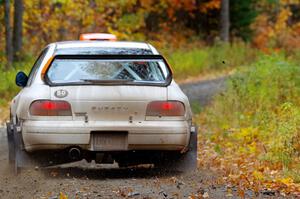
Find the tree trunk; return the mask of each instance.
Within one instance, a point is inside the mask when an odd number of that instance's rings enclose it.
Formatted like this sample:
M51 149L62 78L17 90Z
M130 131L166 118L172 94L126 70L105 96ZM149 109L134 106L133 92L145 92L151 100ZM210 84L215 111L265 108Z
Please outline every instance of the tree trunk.
M229 37L230 31L230 7L229 9L230 0L222 0L221 3L221 24L220 37L222 41L227 42L230 40L230 35Z
M14 57L15 60L19 60L20 58L20 53L22 46L22 35L23 17L23 13L24 9L23 4L23 0L14 0L14 22L13 39Z
M4 12L5 30L6 49L6 56L8 64L9 66L13 61L13 53L12 38L11 27L10 23L11 19L10 18L10 0L5 0L4 3ZM7 68L5 69L8 69L8 65Z

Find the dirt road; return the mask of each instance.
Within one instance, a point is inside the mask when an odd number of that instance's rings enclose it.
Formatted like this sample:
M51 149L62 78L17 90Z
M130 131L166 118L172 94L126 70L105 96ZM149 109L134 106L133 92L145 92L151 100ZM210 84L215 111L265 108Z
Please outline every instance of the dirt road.
M0 132L0 198L49 198L54 199L66 195L70 198L187 198L194 195L213 198L222 198L226 196L228 188L224 185L218 185L218 174L203 168L199 168L198 171L185 174L171 172L167 173L161 173L160 171L152 169L128 169L104 168L98 165L81 163L77 164L64 165L63 168L37 169L22 171L20 175L15 176L8 166L7 147L5 129L1 127ZM204 106L216 92L223 88L224 79L220 79L181 85L185 93L187 93L192 101L197 101ZM249 195L251 198L251 191Z
M188 97L191 103L192 102L198 102L201 106L205 106L206 105L210 102L212 97L217 93L225 88L225 84L224 84L226 77L221 77L221 78L204 81L188 83L180 85L180 86L184 92Z

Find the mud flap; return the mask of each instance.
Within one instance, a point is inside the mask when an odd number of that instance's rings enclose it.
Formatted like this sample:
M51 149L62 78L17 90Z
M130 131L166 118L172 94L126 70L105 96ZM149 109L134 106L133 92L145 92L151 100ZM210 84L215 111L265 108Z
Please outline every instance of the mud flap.
M7 123L6 124L7 132L8 148L8 156L9 164L12 165L14 164L15 160L15 147L14 142L13 125L9 122Z
M22 137L21 127L15 126L13 128L13 136L12 136L14 148L13 153L14 151L14 170L16 175L20 172L21 168L28 168L45 167L54 166L67 163L74 162L74 161L68 158L64 155L63 151L55 152L57 151L41 151L33 153L28 153L25 149Z
M21 168L28 167L33 167L37 166L37 165L30 155L25 151L23 142L22 138L22 134L21 131L18 126L14 126L13 130L13 134L15 149L15 155L14 168L15 174L17 174L19 173Z

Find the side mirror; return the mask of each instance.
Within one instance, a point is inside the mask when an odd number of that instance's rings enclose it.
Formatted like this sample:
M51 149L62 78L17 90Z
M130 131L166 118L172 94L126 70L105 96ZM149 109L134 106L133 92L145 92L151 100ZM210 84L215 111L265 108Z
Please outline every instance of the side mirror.
M23 72L21 71L17 73L15 81L17 86L21 87L25 87L27 83L28 79L28 76Z

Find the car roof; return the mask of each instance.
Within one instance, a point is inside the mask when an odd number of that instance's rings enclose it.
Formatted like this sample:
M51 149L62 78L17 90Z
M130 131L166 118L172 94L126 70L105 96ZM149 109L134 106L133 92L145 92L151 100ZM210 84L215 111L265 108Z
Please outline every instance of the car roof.
M110 55L148 55L159 54L155 48L149 44L141 42L134 42L116 41L118 42L112 41L65 41L63 42L59 42L53 43L55 46L55 55Z
M56 44L56 49L76 48L91 48L95 47L104 48L125 48L146 49L151 50L149 44L142 42L135 42L117 41L65 41L61 42L57 42L53 44Z

